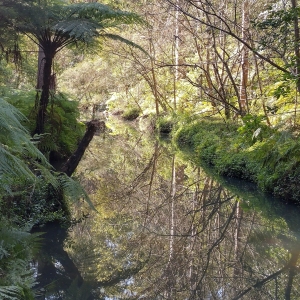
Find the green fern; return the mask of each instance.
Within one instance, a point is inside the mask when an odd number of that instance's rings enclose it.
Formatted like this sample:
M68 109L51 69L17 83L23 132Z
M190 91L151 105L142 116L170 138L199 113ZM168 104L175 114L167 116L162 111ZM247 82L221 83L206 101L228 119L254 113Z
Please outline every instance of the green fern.
M4 258L9 256L9 252L5 249L4 245L4 241L2 239L0 242L0 260Z
M51 171L50 166L45 158L35 145L45 136L36 136L33 143L28 133L21 123L24 119L23 115L11 105L2 99L0 99L0 182L2 189L0 193L3 196L8 193L14 197L13 201L18 201L18 206L21 209L14 208L14 215L18 224L20 219L27 220L26 210L25 208L30 200L31 206L30 219L34 222L40 222L48 214L54 212L45 199L49 198L49 191L53 190L55 195L60 195L64 198L76 201L79 199L85 199L93 209L93 206L88 196L79 183L68 177L64 174L62 175ZM56 196L52 200L55 208L55 203L53 202L58 200ZM42 144L44 148L48 145L45 142ZM0 250L0 254L5 255ZM43 207L42 203L46 204Z
M8 264L9 272L7 279L15 285L19 287L26 287L31 289L32 288L36 285L36 282L33 275L33 272L29 267L28 261L27 261L19 259L16 260L12 262L12 261Z
M30 135L21 123L25 118L18 110L4 100L0 98L0 185L4 188L6 192L11 192L10 186L16 184L16 181L35 181L35 176L30 168L30 164L36 165L37 160L44 165L49 167L47 161L40 151L35 146L31 139Z
M119 41L127 45L138 49L145 53L145 54L149 56L149 53L142 48L142 47L135 43L118 35L115 34L105 33L101 35L101 37L110 39L112 40Z
M22 293L22 288L17 286L11 285L13 286L0 286L0 299L11 300L20 300L20 297Z
M134 13L120 10L118 9L114 9L108 5L102 4L98 2L94 2L90 3L79 3L70 5L65 7L65 11L66 11L69 19L82 20L86 20L93 24L98 29L102 29L116 26L122 24L132 24L136 23L145 24L145 21L138 15ZM68 31L68 33L72 33L72 31Z
M69 177L65 174L60 174L59 179L65 196L73 202L83 199L86 201L93 210L96 210L88 195L82 186L77 181L70 177Z
M0 221L0 276L0 299L33 299L33 293L30 291L36 283L32 271L29 267L29 263L32 258L33 253L38 251L40 241L39 234L30 234L29 232L13 227L11 223L6 220L2 217ZM29 297L24 298L25 293Z

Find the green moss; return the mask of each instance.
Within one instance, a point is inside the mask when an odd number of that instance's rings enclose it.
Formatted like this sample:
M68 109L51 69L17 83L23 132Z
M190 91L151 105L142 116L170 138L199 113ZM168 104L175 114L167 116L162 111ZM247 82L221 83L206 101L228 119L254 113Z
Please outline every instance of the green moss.
M299 188L300 176L300 141L292 132L282 131L269 128L263 123L263 118L247 116L247 120L240 126L233 124L226 124L220 120L205 120L201 119L192 121L189 123L185 122L174 132L172 132L173 142L180 151L187 151L193 153L192 157L195 162L199 164L210 164L218 174L225 176L248 180L256 183L262 190L270 192L288 201L299 202L300 196Z

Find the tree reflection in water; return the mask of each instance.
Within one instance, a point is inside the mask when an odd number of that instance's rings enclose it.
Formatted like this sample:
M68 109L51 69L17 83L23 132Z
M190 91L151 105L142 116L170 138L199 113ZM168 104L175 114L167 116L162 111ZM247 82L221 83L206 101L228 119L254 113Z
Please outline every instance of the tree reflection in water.
M35 298L39 300L50 299L54 300L65 299L82 300L93 299L91 292L91 287L88 283L84 282L79 271L72 260L69 257L67 253L63 248L64 241L67 237L67 231L58 224L56 223L50 223L41 228L35 228L33 232L43 232L40 252L32 266L36 272L36 279L38 283L35 287L37 296Z
M226 188L199 168L156 143L137 135L130 130L121 136L101 138L94 142L93 147L78 171L78 176L85 185L93 200L98 211L73 228L65 245L65 249L78 269L84 281L90 283L90 289L96 299L243 299L300 299L300 287L299 269L297 264L300 251L298 213L296 209L289 211L282 205L275 205L258 192L249 192L239 183L233 188ZM81 205L74 208L75 213L81 214L83 209Z

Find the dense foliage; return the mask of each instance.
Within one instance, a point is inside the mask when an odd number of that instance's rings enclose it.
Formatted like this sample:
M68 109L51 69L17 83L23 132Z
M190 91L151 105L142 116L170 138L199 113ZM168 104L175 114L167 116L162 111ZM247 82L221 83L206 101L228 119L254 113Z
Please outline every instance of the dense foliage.
M60 165L74 153L83 135L85 126L79 119L78 102L65 94L57 92L53 60L57 53L67 46L81 44L82 51L87 44L91 47L100 38L117 40L135 47L139 46L117 34L117 26L142 22L139 16L130 12L118 10L100 3L68 3L64 1L0 1L0 41L1 51L0 62L1 66L0 131L0 207L1 217L0 240L0 299L34 299L33 288L35 284L33 266L28 264L32 259L33 251L37 244L35 237L29 233L32 227L59 220L69 227L72 217L69 210L69 201L84 199L91 203L86 193L77 181L60 172ZM32 58L39 53L39 57Z
M35 244L28 233L32 226L54 220L71 221L69 200L88 198L87 194L76 181L56 171L77 148L84 134L85 123L93 119L105 120L111 114L133 122L145 130L152 132L154 115L157 122L156 128L162 133L172 135L173 140L180 149L189 152L197 162L211 165L221 175L253 181L261 188L291 202L299 203L300 155L299 129L300 51L299 6L297 0L227 1L188 0L118 1L38 0L0 0L0 205L1 221L0 236L0 299L32 299L33 295L30 291L34 283L26 269ZM127 214L114 221L132 222ZM86 178L82 175L78 177L84 186ZM94 165L90 163L86 167L87 174ZM109 280L107 274L98 280ZM123 230L131 231L133 224ZM130 139L131 131L124 133ZM106 265L100 260L99 265Z
M181 149L191 154L198 163L213 166L217 173L221 175L243 179L257 183L260 188L275 195L280 197L288 202L298 203L299 199L299 190L296 183L299 175L299 153L300 147L297 137L297 133L285 130L273 129L262 123L263 118L254 116L247 115L243 118L244 124L225 123L220 120L207 119L188 121L176 127L172 133L174 143Z

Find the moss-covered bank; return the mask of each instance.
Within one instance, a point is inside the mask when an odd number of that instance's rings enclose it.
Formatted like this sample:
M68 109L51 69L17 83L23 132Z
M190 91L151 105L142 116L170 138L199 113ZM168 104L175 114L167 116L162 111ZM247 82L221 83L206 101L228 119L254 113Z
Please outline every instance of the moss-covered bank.
M300 204L300 142L296 131L277 129L273 129L264 124L262 117L248 115L243 118L243 123L225 123L224 120L207 118L207 119L169 119L172 129L171 134L173 143L182 151L189 152L193 160L199 164L203 163L208 164L213 167L219 175L243 179L254 182L264 191L269 192L284 199L284 201ZM161 122L165 126L166 119L159 119L157 128Z

